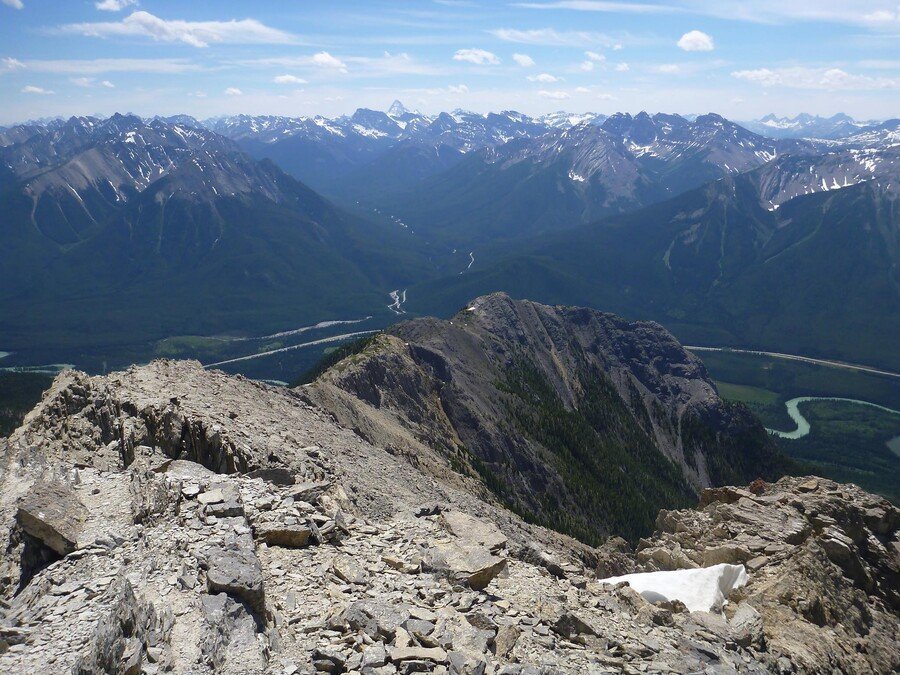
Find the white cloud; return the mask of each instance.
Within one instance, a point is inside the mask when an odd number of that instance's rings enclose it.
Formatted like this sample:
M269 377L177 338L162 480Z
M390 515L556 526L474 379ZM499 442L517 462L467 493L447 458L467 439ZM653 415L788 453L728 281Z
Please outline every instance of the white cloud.
M580 65L580 69L586 72L590 72L594 70L597 63L603 63L606 61L606 57L602 54L592 51L585 51L584 54L587 60L583 61Z
M122 10L129 6L137 5L137 0L101 0L94 3L96 8L97 9L103 11L117 12Z
M558 0L549 2L527 2L513 3L519 7L546 10L569 9L574 10L619 13L649 14L677 12L679 9L669 6L629 2L622 2L599 0Z
M289 44L297 41L291 34L269 27L254 19L219 21L200 21L164 20L145 11L136 11L120 21L76 23L63 25L58 30L63 33L105 38L110 37L147 37L155 41L186 44L196 47L206 47L211 43L228 44Z
M702 51L712 51L714 48L714 42L711 36L698 30L693 30L686 33L678 40L677 45L682 50L691 52Z
M25 64L17 59L10 57L0 58L0 73L18 70L25 68Z
M548 73L542 73L535 76L530 76L526 79L533 82L548 83L554 83L560 81L560 78L554 76Z
M627 72L631 69L630 68L629 64L626 62L619 62L621 63L617 63L614 69L618 72Z
M223 92L227 95L232 96L239 96L244 93L238 88L234 87L229 87Z
M460 49L453 55L453 60L473 63L477 65L499 65L500 59L494 54L486 50L477 48Z
M277 84L291 84L296 85L307 84L307 80L288 74L283 74L285 75L280 75L273 78L273 82Z
M567 92L563 91L552 91L542 90L538 92L538 95L544 98L555 100L564 100L570 98L570 96Z
M28 86L23 87L21 91L22 93L42 95L49 95L54 94L54 92L40 87L31 85L26 85Z
M24 8L24 3L20 0L2 0L3 4L16 9L20 10Z
M323 68L339 70L341 72L347 72L347 66L342 60L332 55L326 51L315 53L311 58L312 64Z
M612 94L598 92L594 87L579 86L574 91L579 94L591 94L593 99L604 100L617 100Z
M660 74L675 74L681 71L680 67L676 64L659 64L661 65L652 66L649 71Z
M529 56L525 54L514 53L512 57L517 64L522 67L532 67L535 65L535 61Z
M821 68L792 67L771 69L766 68L735 71L730 74L735 78L768 87L777 86L789 88L832 91L845 90L863 90L900 89L900 80L849 73L839 68Z
M444 70L415 60L409 54L384 52L382 56L376 57L343 56L338 58L326 52L322 52L312 56L286 57L271 57L238 61L236 65L254 68L263 67L277 67L281 69L307 69L312 76L320 76L327 71L337 71L345 73L352 69L354 77L374 78L401 75L444 75L448 73Z
M463 84L458 85L451 85L447 88L450 93L464 94L469 92L469 88Z
M64 74L91 75L109 72L132 72L174 74L201 70L200 66L184 59L121 59L63 60L30 60L23 63L14 59L9 60L18 64L17 68L26 68L31 71Z
M664 4L638 2L591 0L551 0L540 2L518 2L515 6L541 10L556 10L563 9L600 12L644 14L686 14L757 23L772 24L805 21L811 21L863 26L877 30L900 29L900 11L895 0L865 0L861 2L848 2L844 0L742 0L738 2L723 2L719 0L672 0Z
M93 77L75 77L70 79L71 83L77 86L85 88L101 87L108 88L115 88L114 84L108 80L105 80L98 82Z
M600 45L605 47L613 45L616 41L606 34L587 31L560 31L550 28L523 30L507 28L489 30L490 34L501 40L514 43L547 46L559 46L584 47Z

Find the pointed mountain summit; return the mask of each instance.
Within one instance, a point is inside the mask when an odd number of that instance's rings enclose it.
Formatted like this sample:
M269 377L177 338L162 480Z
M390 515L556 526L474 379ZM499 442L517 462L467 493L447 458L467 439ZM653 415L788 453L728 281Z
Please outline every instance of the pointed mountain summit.
M394 100L387 112L388 116L393 117L401 117L412 112L403 105L401 101L397 100Z

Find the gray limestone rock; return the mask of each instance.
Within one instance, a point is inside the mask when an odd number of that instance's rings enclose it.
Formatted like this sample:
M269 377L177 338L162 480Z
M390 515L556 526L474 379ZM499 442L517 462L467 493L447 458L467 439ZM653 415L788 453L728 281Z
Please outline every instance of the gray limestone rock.
M204 553L207 566L207 587L212 594L223 592L237 599L245 602L261 623L265 621L265 601L263 575L258 558L252 550L234 544L224 547L217 546L206 549Z
M61 483L37 483L19 503L16 513L16 521L24 531L61 556L72 552L76 547L77 541L87 516L85 507L71 488Z
M441 543L428 549L423 560L423 564L426 569L445 574L453 580L464 583L474 590L483 590L489 585L491 581L505 569L507 563L505 559L492 555L488 549L480 547L465 548L455 543Z

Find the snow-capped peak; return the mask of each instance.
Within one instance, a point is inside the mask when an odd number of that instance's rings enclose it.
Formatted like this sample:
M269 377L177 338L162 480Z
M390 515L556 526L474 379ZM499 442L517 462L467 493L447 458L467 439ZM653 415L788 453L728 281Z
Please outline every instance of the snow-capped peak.
M387 112L388 116L394 118L403 116L412 112L406 108L399 100L394 100Z

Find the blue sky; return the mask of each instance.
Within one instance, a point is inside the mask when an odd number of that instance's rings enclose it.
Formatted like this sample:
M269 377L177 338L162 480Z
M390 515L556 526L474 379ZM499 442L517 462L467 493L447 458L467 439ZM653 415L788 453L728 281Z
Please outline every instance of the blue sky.
M717 0L536 0L516 2L493 0L425 0L413 2L297 0L214 1L130 0L0 0L0 124L53 115L135 112L142 115L184 113L202 117L236 113L332 116L363 107L385 109L396 98L427 113L459 107L479 111L515 109L532 115L557 110L606 112L643 110L688 113L715 111L738 120L774 114L846 112L861 118L900 117L900 5L897 0Z

